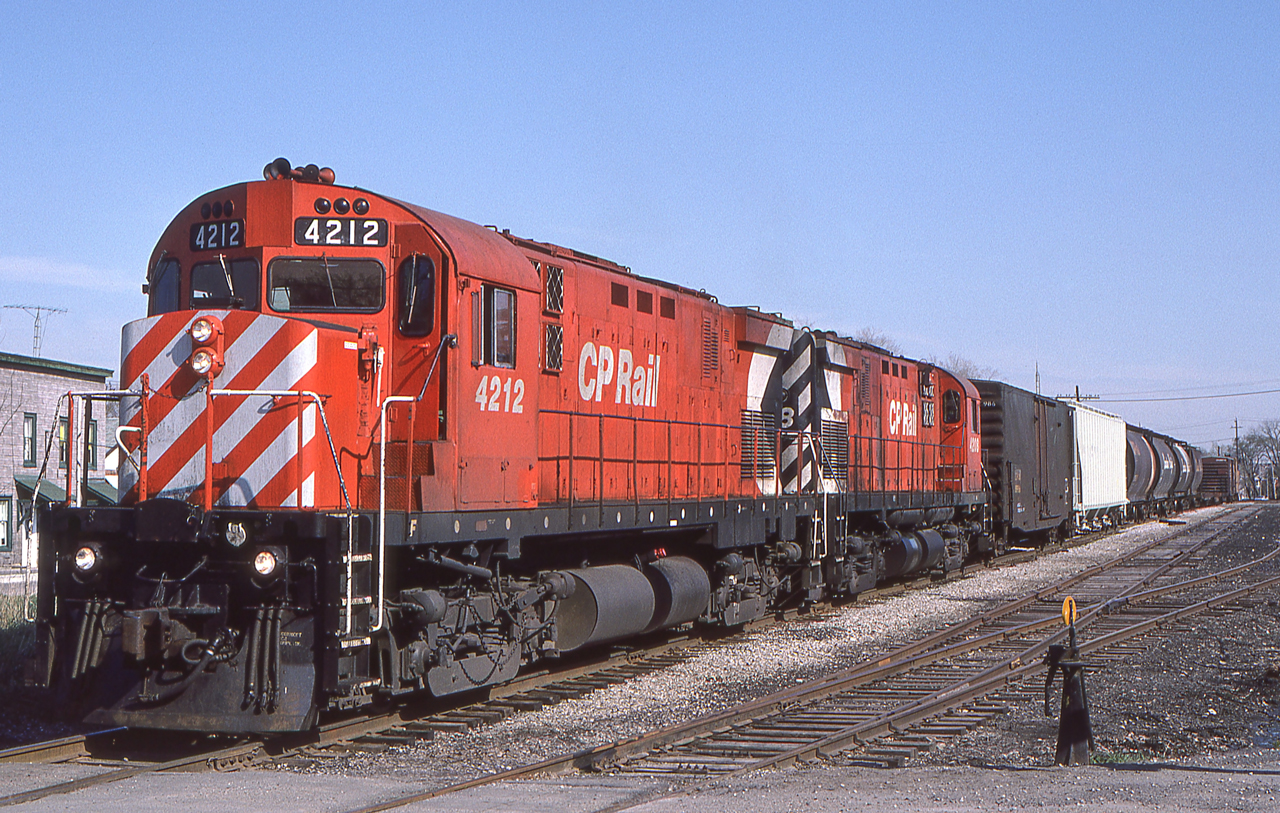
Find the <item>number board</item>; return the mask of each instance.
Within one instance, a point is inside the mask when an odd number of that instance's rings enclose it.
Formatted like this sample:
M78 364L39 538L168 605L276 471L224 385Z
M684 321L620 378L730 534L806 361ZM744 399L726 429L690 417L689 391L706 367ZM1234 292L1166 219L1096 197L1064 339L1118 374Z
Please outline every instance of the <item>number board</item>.
M386 219L374 218L348 218L334 217L330 218L304 217L295 220L294 243L302 245L383 246L387 245L388 225Z
M244 243L244 220L229 220L195 224L191 226L190 235L190 250L195 251L212 250L241 247Z

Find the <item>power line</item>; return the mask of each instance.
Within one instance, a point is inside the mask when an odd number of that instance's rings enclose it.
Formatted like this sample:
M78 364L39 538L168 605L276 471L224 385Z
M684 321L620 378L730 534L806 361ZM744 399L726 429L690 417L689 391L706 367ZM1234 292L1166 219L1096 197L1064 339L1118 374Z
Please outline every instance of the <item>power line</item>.
M1243 382L1230 384L1219 384L1196 387L1184 387L1168 389L1114 393L1115 396L1124 396L1149 395L1168 393L1185 392L1192 392L1230 387L1265 384L1280 384L1280 380L1266 380L1260 381Z
M1138 398L1134 399L1124 398L1099 397L1094 400L1106 403L1136 403L1169 402L1205 400L1280 393L1280 389L1270 389L1257 391L1208 395L1159 398Z

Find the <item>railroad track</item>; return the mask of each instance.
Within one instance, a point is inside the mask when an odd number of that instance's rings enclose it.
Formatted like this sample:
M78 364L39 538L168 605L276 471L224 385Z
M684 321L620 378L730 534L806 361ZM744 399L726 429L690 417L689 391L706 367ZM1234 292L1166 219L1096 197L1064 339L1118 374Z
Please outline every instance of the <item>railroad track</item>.
M1 798L0 806L21 803L152 772L200 769L228 769L270 761L312 760L352 751L379 751L432 738L437 732L466 730L569 699L673 665L741 637L744 633L706 641L686 636L667 640L654 650L623 653L561 671L536 673L494 691L487 699L459 708L432 708L430 703L408 706L382 716L331 723L306 736L272 741L211 741L205 750L194 747L178 758L141 763L94 756L111 737L124 737L123 732L113 731L0 751L0 761L49 762L76 760L103 766L101 774ZM836 696L841 679L860 686L910 667L952 669L943 660L949 653L958 656L1002 623L1028 636L1047 625L1043 620L1017 620L1018 613L1036 615L1035 603L1047 601L1050 591L1043 590L957 626L953 625L881 658L873 667L859 667L700 721L587 752L415 796L425 798L513 777L573 767L650 772L721 774L760 767L788 741L782 735L790 723L767 722L781 708L816 702L821 695ZM1189 558L1215 536L1196 530L1229 522L1230 511L1209 522L1187 527L1078 575L1052 589L1081 584L1089 579L1122 580L1128 587L1117 592L1113 585L1096 589L1111 598L1133 592ZM894 757L929 735L900 734L877 751L868 750L868 758ZM1120 577L1116 568L1181 539L1186 543L1149 567L1132 566L1128 575ZM904 698L911 691L871 687L847 698L867 710L898 690ZM763 756L754 749L746 726L757 720L775 733ZM936 724L947 729L999 711L1000 703L971 710L963 720L953 719ZM884 598L931 583L925 579L876 591L869 598ZM926 692L942 678L920 675L914 692ZM997 563L1019 562L1026 553L1014 552ZM859 728L855 738L862 742L872 735ZM712 753L694 756L699 743ZM1092 535L1074 543L1082 545L1098 537ZM802 722L813 732L814 718ZM897 731L892 725L878 736ZM716 736L735 742L725 746Z
M631 800L607 811L621 810L666 796L692 792L713 781L742 773L853 750L874 765L900 764L903 758L943 736L958 736L1003 710L1008 701L1042 693L1042 688L1025 689L1023 683L1043 673L1042 657L1049 645L1063 639L1059 597L1067 590L1080 599L1082 613L1076 627L1091 638L1080 647L1084 655L1118 652L1141 636L1280 584L1279 576L1193 601L1175 600L1223 578L1238 577L1259 564L1280 556L1280 549L1245 565L1200 578L1178 580L1174 574L1195 562L1196 555L1257 511L1249 507L1230 511L1131 550L1118 557L857 666L694 720L575 753L421 792L361 809L354 813L374 813L494 783L574 770L659 774L669 777L672 791Z

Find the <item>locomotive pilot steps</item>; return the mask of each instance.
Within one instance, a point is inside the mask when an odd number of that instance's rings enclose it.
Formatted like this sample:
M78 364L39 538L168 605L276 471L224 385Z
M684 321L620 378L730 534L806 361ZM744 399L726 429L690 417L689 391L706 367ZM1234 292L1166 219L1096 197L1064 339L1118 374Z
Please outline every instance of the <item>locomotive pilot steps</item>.
M863 591L885 579L914 572L944 573L1003 542L989 531L978 390L945 370L749 308L727 308L706 294L644 277L598 257L521 238L362 190L334 185L332 171L280 161L268 165L264 179L207 193L178 214L155 247L147 276L148 316L124 326L119 392L70 394L71 437L87 400L119 400L122 454L120 506L77 507L74 454L68 467L68 504L43 513L35 673L73 714L93 723L220 732L277 732L311 728L324 712L350 709L417 692L446 695L511 680L521 666L597 644L689 622L735 626L786 606Z

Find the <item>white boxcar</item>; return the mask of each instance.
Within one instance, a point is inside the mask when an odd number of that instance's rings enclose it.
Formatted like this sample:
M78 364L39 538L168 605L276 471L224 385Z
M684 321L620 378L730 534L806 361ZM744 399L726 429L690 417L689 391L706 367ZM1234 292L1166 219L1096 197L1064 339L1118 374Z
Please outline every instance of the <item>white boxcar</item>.
M1117 510L1127 505L1127 481L1126 460L1127 438L1125 421L1120 417L1071 400L1066 400L1072 416L1074 450L1073 507L1078 528L1095 525L1109 516L1118 515Z

